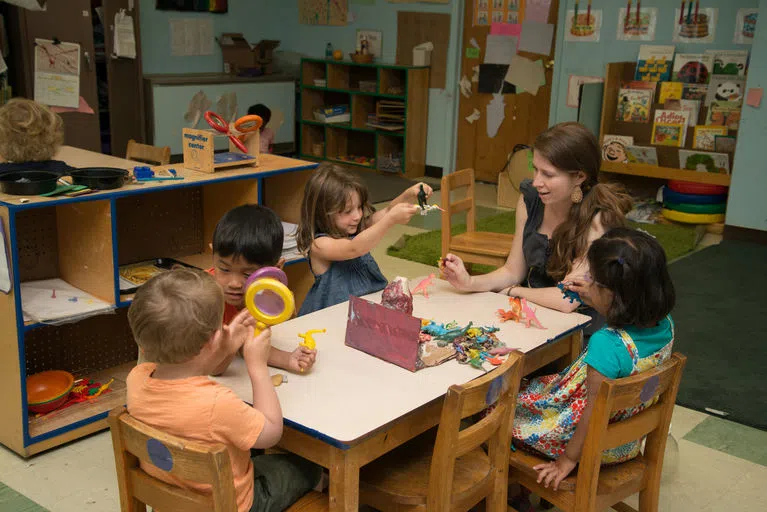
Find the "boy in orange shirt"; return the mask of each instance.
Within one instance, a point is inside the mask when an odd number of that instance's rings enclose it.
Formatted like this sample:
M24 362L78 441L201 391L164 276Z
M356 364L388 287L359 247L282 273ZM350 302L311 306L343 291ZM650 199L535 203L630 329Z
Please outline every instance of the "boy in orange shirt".
M175 269L151 278L139 289L128 312L129 323L137 342L152 363L142 363L132 370L127 379L127 406L130 414L145 423L173 435L207 444L222 443L227 446L232 466L238 512L284 510L319 482L321 471L319 467L293 454L261 455L251 458L250 448L268 448L277 443L282 435L282 411L267 369L271 333L269 329L254 335L254 319L244 310L226 326L222 325L224 298L221 289L209 275L192 269ZM236 397L232 390L207 377L222 360L241 349L253 387L253 407ZM204 492L210 492L209 486L177 479L154 466L145 466L145 472L171 484Z
M224 324L228 325L244 307L245 282L250 274L265 266L277 266L281 268L285 261L281 259L284 234L282 224L278 216L269 208L254 204L247 204L233 208L220 219L214 230L212 246L213 254L213 268L208 270L224 292L225 307L224 314ZM269 366L281 368L295 372L304 372L313 366L316 356L316 351L299 345L294 351L288 352L271 347L268 362ZM215 376L225 371L235 354L231 353L214 371Z

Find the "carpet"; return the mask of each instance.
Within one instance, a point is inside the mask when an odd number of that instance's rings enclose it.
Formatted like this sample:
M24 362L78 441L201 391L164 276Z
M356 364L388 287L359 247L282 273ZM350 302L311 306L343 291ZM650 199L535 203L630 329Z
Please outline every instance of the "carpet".
M406 235L396 244L387 249L387 255L435 266L441 255L441 229L415 235ZM633 227L638 227L650 233L659 241L666 251L667 257L670 261L690 252L694 249L696 238L695 228L677 225L629 223ZM513 233L515 228L515 215L513 211L478 219L476 223L477 231L483 231L503 233ZM482 265L472 265L472 273L485 273L492 271L494 267ZM455 235L466 231L466 224L453 224L452 231Z
M370 196L370 202L374 204L393 200L403 192L417 182L395 174L389 175L383 174L373 171L358 169L346 165L345 169L359 176L368 189ZM434 191L439 190L440 187L438 183L429 183Z
M729 420L767 431L767 399L762 389L765 364L765 341L764 306L767 281L764 265L767 260L767 247L738 241L725 241L718 245L704 249L669 266L677 294L677 302L673 315L676 326L675 349L688 357L677 400L680 405L706 412L719 411Z
M25 496L19 493L13 489L0 482L0 511L15 512L47 512L47 510Z

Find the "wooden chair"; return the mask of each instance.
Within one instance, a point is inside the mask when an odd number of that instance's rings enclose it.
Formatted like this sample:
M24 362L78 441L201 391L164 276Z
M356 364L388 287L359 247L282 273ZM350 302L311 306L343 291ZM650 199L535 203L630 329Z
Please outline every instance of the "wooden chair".
M138 143L132 139L128 141L126 153L126 159L153 165L166 165L170 164L171 151L169 146L159 147Z
M447 391L435 442L433 429L362 468L360 476L360 503L369 505L381 511L428 511L432 512L465 511L485 499L489 511L506 511L508 460L512 421L521 375L522 355L515 351L499 368L463 385L453 385ZM460 430L462 420L483 410L494 403L496 407L481 420L467 428ZM482 447L483 443L489 443L487 453Z
M606 381L601 384L589 424L588 433L577 470L561 482L557 491L536 483L537 473L532 467L546 460L519 450L511 453L509 481L518 483L564 511L592 512L612 508L622 512L637 511L621 501L639 491L639 510L645 512L658 511L660 481L667 436L679 385L686 360L685 356L675 352L668 361L656 368L631 377ZM647 434L644 452L634 459L617 465L601 466L601 455L603 451L641 438ZM609 419L614 412L640 404L654 396L659 396L658 402L633 417L610 424Z
M474 263L491 265L499 267L505 263L509 253L514 235L506 234L476 231L476 211L474 197L474 169L465 169L443 177L441 183L442 207L445 211L442 216L442 258L448 253L452 253L458 256L466 263ZM451 232L451 224L452 216L463 211L467 212L466 224L468 229L465 233L453 236ZM451 202L451 192L461 188L466 188L466 194L463 199Z
M146 511L147 505L160 512L182 511L187 512L236 512L237 508L231 463L227 449L222 443L211 446L189 441L162 432L149 426L130 416L124 406L111 410L108 418L113 444L122 512ZM139 465L141 461L159 466L169 474L178 478L212 485L212 494L205 494L170 485L144 472ZM324 512L328 510L328 497L322 493L310 492L289 508L288 512Z

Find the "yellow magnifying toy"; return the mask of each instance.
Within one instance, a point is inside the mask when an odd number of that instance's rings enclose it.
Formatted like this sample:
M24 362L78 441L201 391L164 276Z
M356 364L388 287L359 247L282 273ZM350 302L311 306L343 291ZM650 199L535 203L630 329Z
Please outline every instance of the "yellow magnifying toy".
M263 267L249 276L246 282L245 304L250 313L257 320L256 329L257 333L267 328L285 321L291 318L295 310L295 303L294 296L287 286L287 277L281 269L274 267Z

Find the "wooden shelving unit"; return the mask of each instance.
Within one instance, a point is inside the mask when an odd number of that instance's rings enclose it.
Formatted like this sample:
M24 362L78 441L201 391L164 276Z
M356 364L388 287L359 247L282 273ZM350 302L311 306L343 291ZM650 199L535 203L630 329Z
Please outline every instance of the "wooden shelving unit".
M605 134L633 136L635 145L642 146L650 146L652 129L655 110L664 106L656 103L649 114L650 123L632 123L615 120L619 91L622 82L633 81L636 67L636 62L607 63L600 129L600 142ZM678 149L692 149L694 132L693 127L688 127L687 138L682 148L654 145L657 151L659 166L612 162L602 162L602 172L665 179L674 179L694 182L730 186L731 175L692 171L679 168ZM706 119L706 106L700 106L699 122ZM732 170L733 154L729 152L730 168ZM659 94L656 90L655 99Z
M32 455L107 427L106 416L111 409L126 402L125 380L137 357L137 348L126 318L132 295L119 293L118 266L158 257L171 257L200 268L209 268L213 262L209 245L215 225L226 211L243 203L262 203L272 208L285 222L299 222L300 195L316 164L265 154L257 167L243 167L209 174L198 173L175 166L184 180L123 187L74 198L29 197L23 204L18 196L0 195L0 217L8 244L12 290L0 296L0 380L3 420L0 424L0 442L22 456ZM23 320L21 283L56 277L114 306L114 314L104 314L61 325L50 325ZM104 384L114 378L108 392L92 400L37 417L27 412L26 376L48 370L67 370L78 378L89 378ZM67 147L56 157L76 167L99 165L132 169L136 163ZM305 258L290 261L285 269L299 306L314 281Z
M301 63L300 154L302 158L318 161L326 160L376 171L400 173L410 178L423 176L425 169L429 69L425 67L401 66L385 64L358 64L351 62L316 59L303 59ZM378 101L403 101L405 109L403 130L390 131L367 126L368 116L377 113ZM324 123L315 119L314 110L330 105L349 105L351 120L347 123ZM375 160L372 166L341 159L350 155L367 157ZM316 85L315 80L325 80L325 86Z

